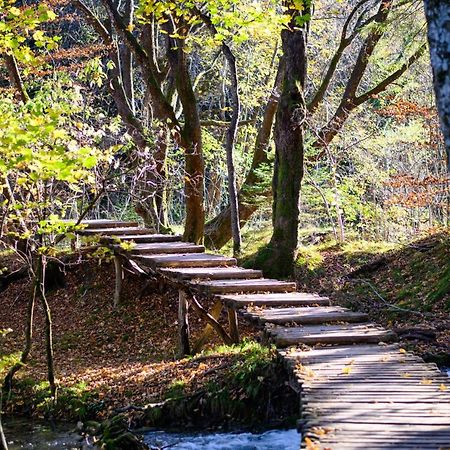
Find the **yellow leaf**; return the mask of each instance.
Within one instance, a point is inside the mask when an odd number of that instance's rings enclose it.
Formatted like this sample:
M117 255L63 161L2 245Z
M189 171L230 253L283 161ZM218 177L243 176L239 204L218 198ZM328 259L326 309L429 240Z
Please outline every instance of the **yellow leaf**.
M305 440L306 448L308 450L320 450L320 449L319 445L312 441L310 438L306 437L305 436Z
M342 373L347 375L350 374L350 373L352 369L350 366L346 366L348 367L344 367L342 370Z
M439 388L441 391L445 391L447 390L447 386L443 384L441 384Z
M411 376L411 374L406 372L402 374L402 377L405 378L410 378Z
M130 32L132 32L134 30L135 26L135 25L131 23L127 26L127 30Z
M430 385L432 384L432 380L424 378L422 378L421 383L422 384L426 385Z
M402 348L400 348L399 351L400 353L405 354L406 354L406 350Z

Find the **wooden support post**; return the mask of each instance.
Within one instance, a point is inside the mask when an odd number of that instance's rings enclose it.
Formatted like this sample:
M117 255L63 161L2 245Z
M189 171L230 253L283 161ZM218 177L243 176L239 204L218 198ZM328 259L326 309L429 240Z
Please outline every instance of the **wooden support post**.
M114 257L115 275L115 282L114 303L114 307L117 307L120 303L122 287L123 272L122 263L121 257L119 255L115 255Z
M191 304L195 311L209 324L210 324L222 339L225 345L232 345L233 342L230 336L226 331L212 315L205 310L195 297L193 294L191 297Z
M189 335L188 309L187 293L180 289L179 292L179 300L178 317L179 339L179 356L182 357L186 355L190 354Z
M237 314L235 309L231 307L227 307L228 313L228 319L229 323L230 335L234 344L238 344L240 341L239 331L238 324L238 319Z
M204 330L193 347L192 354L195 354L201 351L202 348L205 344L211 337L215 329L208 323L204 329ZM218 320L223 308L223 304L221 300L217 300L210 311L210 315L216 320Z

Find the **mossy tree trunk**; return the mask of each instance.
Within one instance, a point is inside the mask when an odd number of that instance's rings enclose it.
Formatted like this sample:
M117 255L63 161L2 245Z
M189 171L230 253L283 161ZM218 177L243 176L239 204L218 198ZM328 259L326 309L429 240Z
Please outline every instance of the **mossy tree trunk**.
M299 27L298 22L302 20L301 13L297 10L290 10L291 20L289 28L282 31L282 41L285 65L284 81L277 112L274 132L275 146L275 158L272 188L273 192L273 234L267 250L267 258L264 269L273 276L282 277L288 276L292 273L298 237L299 201L300 186L303 175L303 125L307 111L303 93L306 76L306 44L307 30L306 26Z
M447 170L450 174L450 72L449 68L450 64L450 2L447 0L425 0L425 10L428 26L428 37L433 75L434 87L436 95L436 101L439 112L441 123L441 127L444 137L447 154Z

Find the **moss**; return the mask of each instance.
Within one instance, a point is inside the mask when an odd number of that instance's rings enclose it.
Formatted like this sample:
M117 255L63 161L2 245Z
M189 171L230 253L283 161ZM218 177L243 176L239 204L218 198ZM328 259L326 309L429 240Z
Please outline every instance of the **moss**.
M195 392L179 396L182 391L187 392L187 385L176 380L170 390L170 398L162 404L150 409L146 415L148 425L158 427L188 427L199 428L231 425L256 427L271 420L280 423L286 423L286 417L292 418L298 410L298 400L295 394L286 389L285 381L287 377L274 349L252 341L246 341L239 345L229 346L223 345L202 354L198 357L227 355L232 357L227 368L222 369L221 375L207 382Z
M81 382L72 387L62 387L58 388L57 400L55 404L51 395L48 382L36 382L28 378L17 381L17 396L21 396L21 391L26 392L32 391L32 395L28 395L23 405L24 410L35 415L47 417L62 418L66 420L84 420L96 417L99 412L103 409L103 403L98 400L98 396L96 392L88 389L87 385Z
M178 399L184 397L185 392L186 384L184 381L180 380L174 380L168 388L165 394L165 399Z
M436 282L434 290L429 294L427 300L431 302L435 302L440 300L450 293L450 262L439 277L437 282ZM449 310L450 308L450 298L446 303L446 309Z

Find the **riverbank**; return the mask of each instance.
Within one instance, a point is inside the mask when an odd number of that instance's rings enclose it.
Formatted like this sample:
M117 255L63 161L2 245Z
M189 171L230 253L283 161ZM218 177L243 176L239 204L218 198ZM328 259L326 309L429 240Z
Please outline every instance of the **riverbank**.
M220 346L218 339L213 338L203 353L194 358L176 359L177 345L177 292L165 287L162 291L156 282L127 273L124 281L122 305L116 310L112 306L114 272L111 262L88 260L70 267L66 274L64 287L49 294L48 299L52 308L54 333L55 364L59 388L56 408L51 404L46 376L43 324L44 318L40 308L36 308L34 344L30 361L17 375L11 398L4 406L5 414L77 422L91 420L102 421L122 412L126 413L132 426L149 425L171 427L174 423L185 428L255 428L293 423L298 409L297 397L286 387L287 378L273 350L250 340L256 331L244 325L241 329L245 343L235 347ZM0 328L10 330L2 339L0 353L3 368L11 365L18 356L23 345L23 325L27 299L30 287L27 280L10 285L0 296L1 307L8 314L1 317ZM205 324L192 313L190 321L193 338L198 338ZM220 320L226 323L225 315Z

